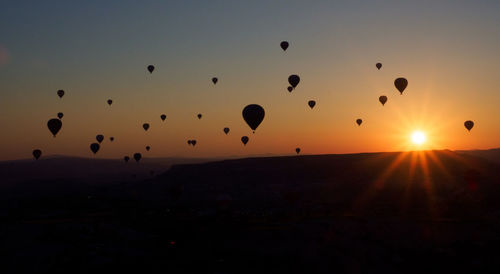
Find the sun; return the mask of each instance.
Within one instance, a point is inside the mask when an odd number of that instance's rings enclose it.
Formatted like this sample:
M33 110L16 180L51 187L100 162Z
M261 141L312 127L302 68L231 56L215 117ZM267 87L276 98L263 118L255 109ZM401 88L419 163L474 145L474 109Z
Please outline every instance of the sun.
M420 131L416 130L418 131L414 131L411 135L411 140L414 144L419 145L420 145L426 142L426 136L424 132Z

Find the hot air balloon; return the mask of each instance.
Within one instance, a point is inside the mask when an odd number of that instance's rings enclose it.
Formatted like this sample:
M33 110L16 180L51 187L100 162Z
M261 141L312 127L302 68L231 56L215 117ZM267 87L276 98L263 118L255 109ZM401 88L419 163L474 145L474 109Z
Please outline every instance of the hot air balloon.
M299 154L301 150L300 148L296 148L295 150L297 154Z
M317 103L313 100L309 100L311 101L308 101L308 104L311 109L313 109L316 104Z
M382 105L386 105L385 104L387 101L387 97L383 95L379 97L379 100Z
M244 136L240 138L242 139L241 140L244 145L246 145L248 142L249 141L249 137L245 136Z
M113 102L113 100L109 99L107 101L108 105L110 105L111 106Z
M97 143L92 143L90 146L90 150L95 154L99 151L100 147L101 146Z
M32 154L37 161L41 156L42 154L42 151L38 149L34 149L36 150L33 150Z
M223 129L223 130L226 135L229 133L230 129L226 127Z
M57 93L57 95L61 98L64 96L65 92L64 90L58 90Z
M191 140L191 143L194 147L196 145L197 141L195 140Z
M376 63L376 66L378 70L380 70L382 66L382 64L380 63Z
M96 141L97 139L98 143L102 143L103 139L104 141L104 136L99 134L99 135L96 136Z
M166 117L165 113L164 115L163 113L160 117L162 121L165 121Z
M265 115L265 111L264 110L260 105L254 104L250 104L245 107L242 112L243 117L245 121L254 132L255 132L256 128L260 125L263 120Z
M146 150L149 151L150 151L150 146L146 146Z
M188 140L187 143L189 145L191 145L191 140Z
M358 125L359 127L362 123L362 119L357 119L356 122Z
M124 156L124 158L123 158L126 163L130 160L130 157L128 156Z
M287 41L283 41L280 43L280 46L285 52L289 46L289 43Z
M213 77L212 80L212 81L214 85L218 82L218 78L217 77Z
M396 78L394 82L395 87L396 87L402 96L403 92L406 88L408 84L408 83L407 79L403 78Z
M143 128L146 132L150 127L150 125L148 123L144 123L143 126Z
M289 84L294 88L298 85L300 81L300 77L297 75L290 75L288 79Z
M293 91L293 87L292 86L288 86L287 88L288 92L292 93L291 92Z
M61 112L60 111L57 115L58 118L61 119L63 118L64 114Z
M47 124L48 127L50 131L53 135L55 138L56 136L56 135L60 130L62 127L62 123L60 119L50 119Z
M142 157L141 153L135 153L133 156L137 163L138 162L140 161Z
M147 70L151 73L154 71L155 67L153 65L149 65L147 68Z
M114 141L114 137L110 137L110 141L113 142Z
M468 120L464 122L464 125L469 132L473 127L474 125L474 122L470 120Z
M202 118L202 114L197 114L198 119L201 119Z

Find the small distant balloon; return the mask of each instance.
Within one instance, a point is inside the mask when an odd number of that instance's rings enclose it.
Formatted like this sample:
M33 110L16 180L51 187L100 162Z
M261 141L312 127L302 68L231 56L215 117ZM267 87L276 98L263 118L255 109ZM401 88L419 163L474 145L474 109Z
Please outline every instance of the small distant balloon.
M386 105L385 104L387 101L387 97L383 95L379 97L379 101L382 105Z
M150 125L148 123L144 123L143 126L143 128L146 132L150 127Z
M212 80L212 81L214 85L217 84L218 80L218 78L217 77L213 77Z
M469 132L474 126L474 122L470 120L468 120L464 122L464 125Z
M58 118L61 119L63 118L64 114L61 112L60 111L57 115Z
M114 141L114 137L110 137L110 141L113 142Z
M289 42L285 41L283 41L280 43L280 47L284 50L282 51L286 51L289 46Z
M229 133L230 129L227 127L226 126L223 130L226 135Z
M123 158L126 163L130 160L130 157L128 156L124 156L124 158Z
M295 150L297 154L299 154L301 150L300 148L296 148Z
M288 92L292 93L291 92L293 91L293 87L292 86L288 86L287 88Z
M198 114L197 116L199 120L200 119L202 118L202 114Z
M100 147L101 146L97 143L92 143L90 146L90 150L95 154L99 151Z
M165 121L166 117L165 113L164 115L163 113L160 117L162 121Z
M359 127L362 123L362 119L357 119L356 122L358 125Z
M139 162L140 161L142 157L141 153L135 153L133 156L136 162Z
M378 70L380 70L382 66L382 64L380 63L376 63L376 66Z
M311 101L308 101L308 104L311 109L313 109L316 104L317 103L313 100L309 100Z
M57 94L61 99L65 94L65 91L63 90L59 90L58 89Z
M104 136L100 134L96 136L96 141L97 139L98 143L102 143L103 139L104 141Z
M249 141L249 137L245 136L244 136L240 138L242 139L241 140L244 145L246 145L248 142Z
M296 88L300 81L300 77L297 75L290 75L288 79L289 84L294 88Z
M195 146L197 142L196 140L191 140L191 145Z
M153 65L149 65L147 68L147 69L151 74L155 69L155 67Z
M189 140L187 142L188 145L191 145L191 142L193 141Z
M109 99L107 101L108 105L110 105L111 106L113 102L113 100Z
M408 85L408 83L407 79L403 78L396 78L394 82L395 87L397 88L401 95L402 95L404 90L405 90Z
M62 123L60 119L50 119L47 123L47 125L50 131L53 135L55 137L62 127Z
M36 150L33 150L32 154L37 161L41 156L42 154L42 151L38 149L34 149Z
M243 117L245 121L254 132L260 124L263 120L265 116L265 112L263 108L259 105L255 104L250 104L245 107L242 112Z
M146 146L146 150L149 151L150 151L151 147L150 146Z

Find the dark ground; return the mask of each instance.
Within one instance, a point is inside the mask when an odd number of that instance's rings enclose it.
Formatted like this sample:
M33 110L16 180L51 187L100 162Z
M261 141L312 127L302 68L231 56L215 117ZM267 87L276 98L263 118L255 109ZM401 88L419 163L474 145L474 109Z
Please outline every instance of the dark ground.
M160 173L171 164L144 163L142 167L123 168L123 163L111 161L92 165L85 161L85 170L74 167L72 174L88 174L84 176L36 176L40 171L58 164L49 160L0 163L0 175L10 180L0 186L0 259L3 273L89 273L93 272L180 273L428 273L442 272L496 273L500 264L500 174L499 150L485 153L448 151L254 158L195 164L176 165L166 172ZM112 175L95 171L104 168L115 171ZM137 172L135 179L122 172Z

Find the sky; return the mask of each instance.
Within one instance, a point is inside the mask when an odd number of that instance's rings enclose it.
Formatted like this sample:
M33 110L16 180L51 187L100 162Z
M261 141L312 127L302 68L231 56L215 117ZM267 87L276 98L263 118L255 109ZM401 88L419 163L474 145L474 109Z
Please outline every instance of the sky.
M500 70L500 1L188 1L3 1L0 13L0 160L30 158L32 149L41 149L44 155L66 155L86 157L119 158L139 151L146 157L220 157L258 155L292 155L299 146L304 154L348 153L426 149L484 149L500 147L500 94L497 81ZM241 112L247 104L259 104L267 111L264 120L254 134L244 121ZM64 112L62 128L55 139L49 132L46 122L59 112ZM427 134L427 142L419 146L411 143L411 133L417 129ZM107 137L95 157L89 149L98 133ZM401 96L394 86L394 78L405 77L410 84ZM291 94L286 90L290 74L298 74L302 80ZM469 133L464 126L465 120L474 120L475 126ZM388 101L383 107L378 101L379 95L387 95ZM285 39L291 46L284 52L279 45ZM189 138L198 140L195 147L186 145ZM245 147L239 139L248 135L250 140ZM151 75L145 68L151 64L157 68ZM313 110L306 104L309 100L317 101ZM56 93L61 88L66 94L61 100ZM151 123L151 128L145 133L142 123ZM217 76L219 81L215 86L210 80ZM384 65L379 71L375 66L378 61ZM360 127L355 122L359 117L364 121ZM168 115L164 123L160 118L161 114ZM227 136L223 131L224 127L231 128ZM107 105L108 98L114 101L112 106ZM148 144L152 151L144 151Z

